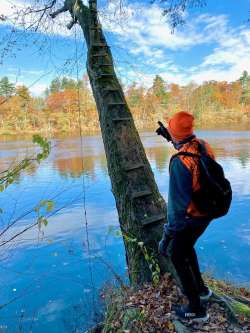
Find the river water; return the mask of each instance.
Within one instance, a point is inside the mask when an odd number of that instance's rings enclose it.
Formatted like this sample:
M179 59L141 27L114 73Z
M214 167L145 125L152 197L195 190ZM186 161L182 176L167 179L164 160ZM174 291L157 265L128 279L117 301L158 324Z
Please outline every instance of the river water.
M122 240L117 234L118 226L118 219L107 170L102 140L100 136L85 136L81 147L79 136L52 140L52 151L48 159L39 166L27 171L0 196L0 231L12 222L16 222L0 239L1 244L37 221L37 213L32 209L42 200L53 200L55 205L53 211L48 213L48 225L40 228L35 226L0 248L0 332L14 333L19 332L51 333L82 332L99 318L101 309L99 296L101 288L114 280L114 271L126 278L126 265ZM230 179L233 189L233 202L231 210L227 216L213 222L197 244L197 248L202 268L217 277L246 285L250 285L250 216L250 131L199 131L198 136L209 141L215 151L218 161L223 165L226 175ZM163 139L150 132L145 132L140 134L162 195L167 199L168 185L168 163L173 150ZM0 172L16 161L35 152L33 144L28 140L1 140L0 145Z

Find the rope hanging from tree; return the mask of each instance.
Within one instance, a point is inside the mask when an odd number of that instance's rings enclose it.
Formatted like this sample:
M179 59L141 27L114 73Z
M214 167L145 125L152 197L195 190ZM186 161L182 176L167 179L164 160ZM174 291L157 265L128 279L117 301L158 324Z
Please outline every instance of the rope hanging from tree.
M88 267L90 275L90 280L92 292L92 302L94 317L97 313L96 309L95 296L95 287L93 275L93 267L90 249L88 222L86 204L86 188L85 184L84 165L83 157L84 151L82 127L81 115L82 111L80 98L79 71L78 55L77 34L76 24L74 27L75 57L76 73L77 81L77 102L78 122L79 126L80 144L81 161L82 177L82 193L83 209L84 219L83 219L86 235L86 242L88 262ZM86 105L86 96L84 96L85 102L84 104Z

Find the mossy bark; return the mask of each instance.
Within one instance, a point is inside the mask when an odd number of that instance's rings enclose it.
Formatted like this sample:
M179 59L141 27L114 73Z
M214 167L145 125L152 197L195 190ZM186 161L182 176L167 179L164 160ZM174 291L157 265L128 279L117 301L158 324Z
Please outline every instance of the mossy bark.
M89 7L85 6L80 0L68 0L66 5L72 16L82 28L87 46L87 69L98 111L103 140L107 159L108 170L112 185L112 191L114 195L118 212L120 225L123 235L130 280L134 284L140 284L151 280L152 275L142 250L138 243L142 241L148 253L157 255L158 242L161 237L163 224L166 220L166 203L160 194L152 171L136 128L130 111L125 99L123 91L115 73L112 55L103 33L101 25L97 17L96 1L89 1ZM162 273L170 270L166 259L159 257L159 263Z

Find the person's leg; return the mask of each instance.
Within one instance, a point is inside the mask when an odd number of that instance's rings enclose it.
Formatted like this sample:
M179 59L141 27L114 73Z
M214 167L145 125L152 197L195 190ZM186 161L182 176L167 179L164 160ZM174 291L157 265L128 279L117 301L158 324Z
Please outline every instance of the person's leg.
M171 255L171 259L182 284L183 290L189 301L190 308L195 309L200 308L200 301L199 294L197 289L196 282L192 273L188 259L188 253L190 253L193 245L190 242L190 235L187 229L183 231L179 232L174 236L172 243Z
M210 221L202 221L199 223L195 224L193 223L189 226L191 241L193 245L188 254L188 259L191 271L192 271L194 278L196 282L197 288L199 294L205 293L206 294L208 293L209 289L206 287L201 274L197 256L194 246L197 240L203 233L206 229L209 224Z
M206 287L201 274L197 257L196 252L194 248L192 248L188 256L188 258L189 266L196 282L198 293L200 294L207 291L207 287Z

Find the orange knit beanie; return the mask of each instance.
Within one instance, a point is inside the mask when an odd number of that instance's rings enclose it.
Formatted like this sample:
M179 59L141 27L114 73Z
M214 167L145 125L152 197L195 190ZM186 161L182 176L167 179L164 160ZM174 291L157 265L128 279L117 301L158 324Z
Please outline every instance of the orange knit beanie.
M181 111L182 112L178 112L169 120L168 125L168 129L171 136L174 140L175 141L181 141L190 136L193 134L194 119L193 115L187 112Z

